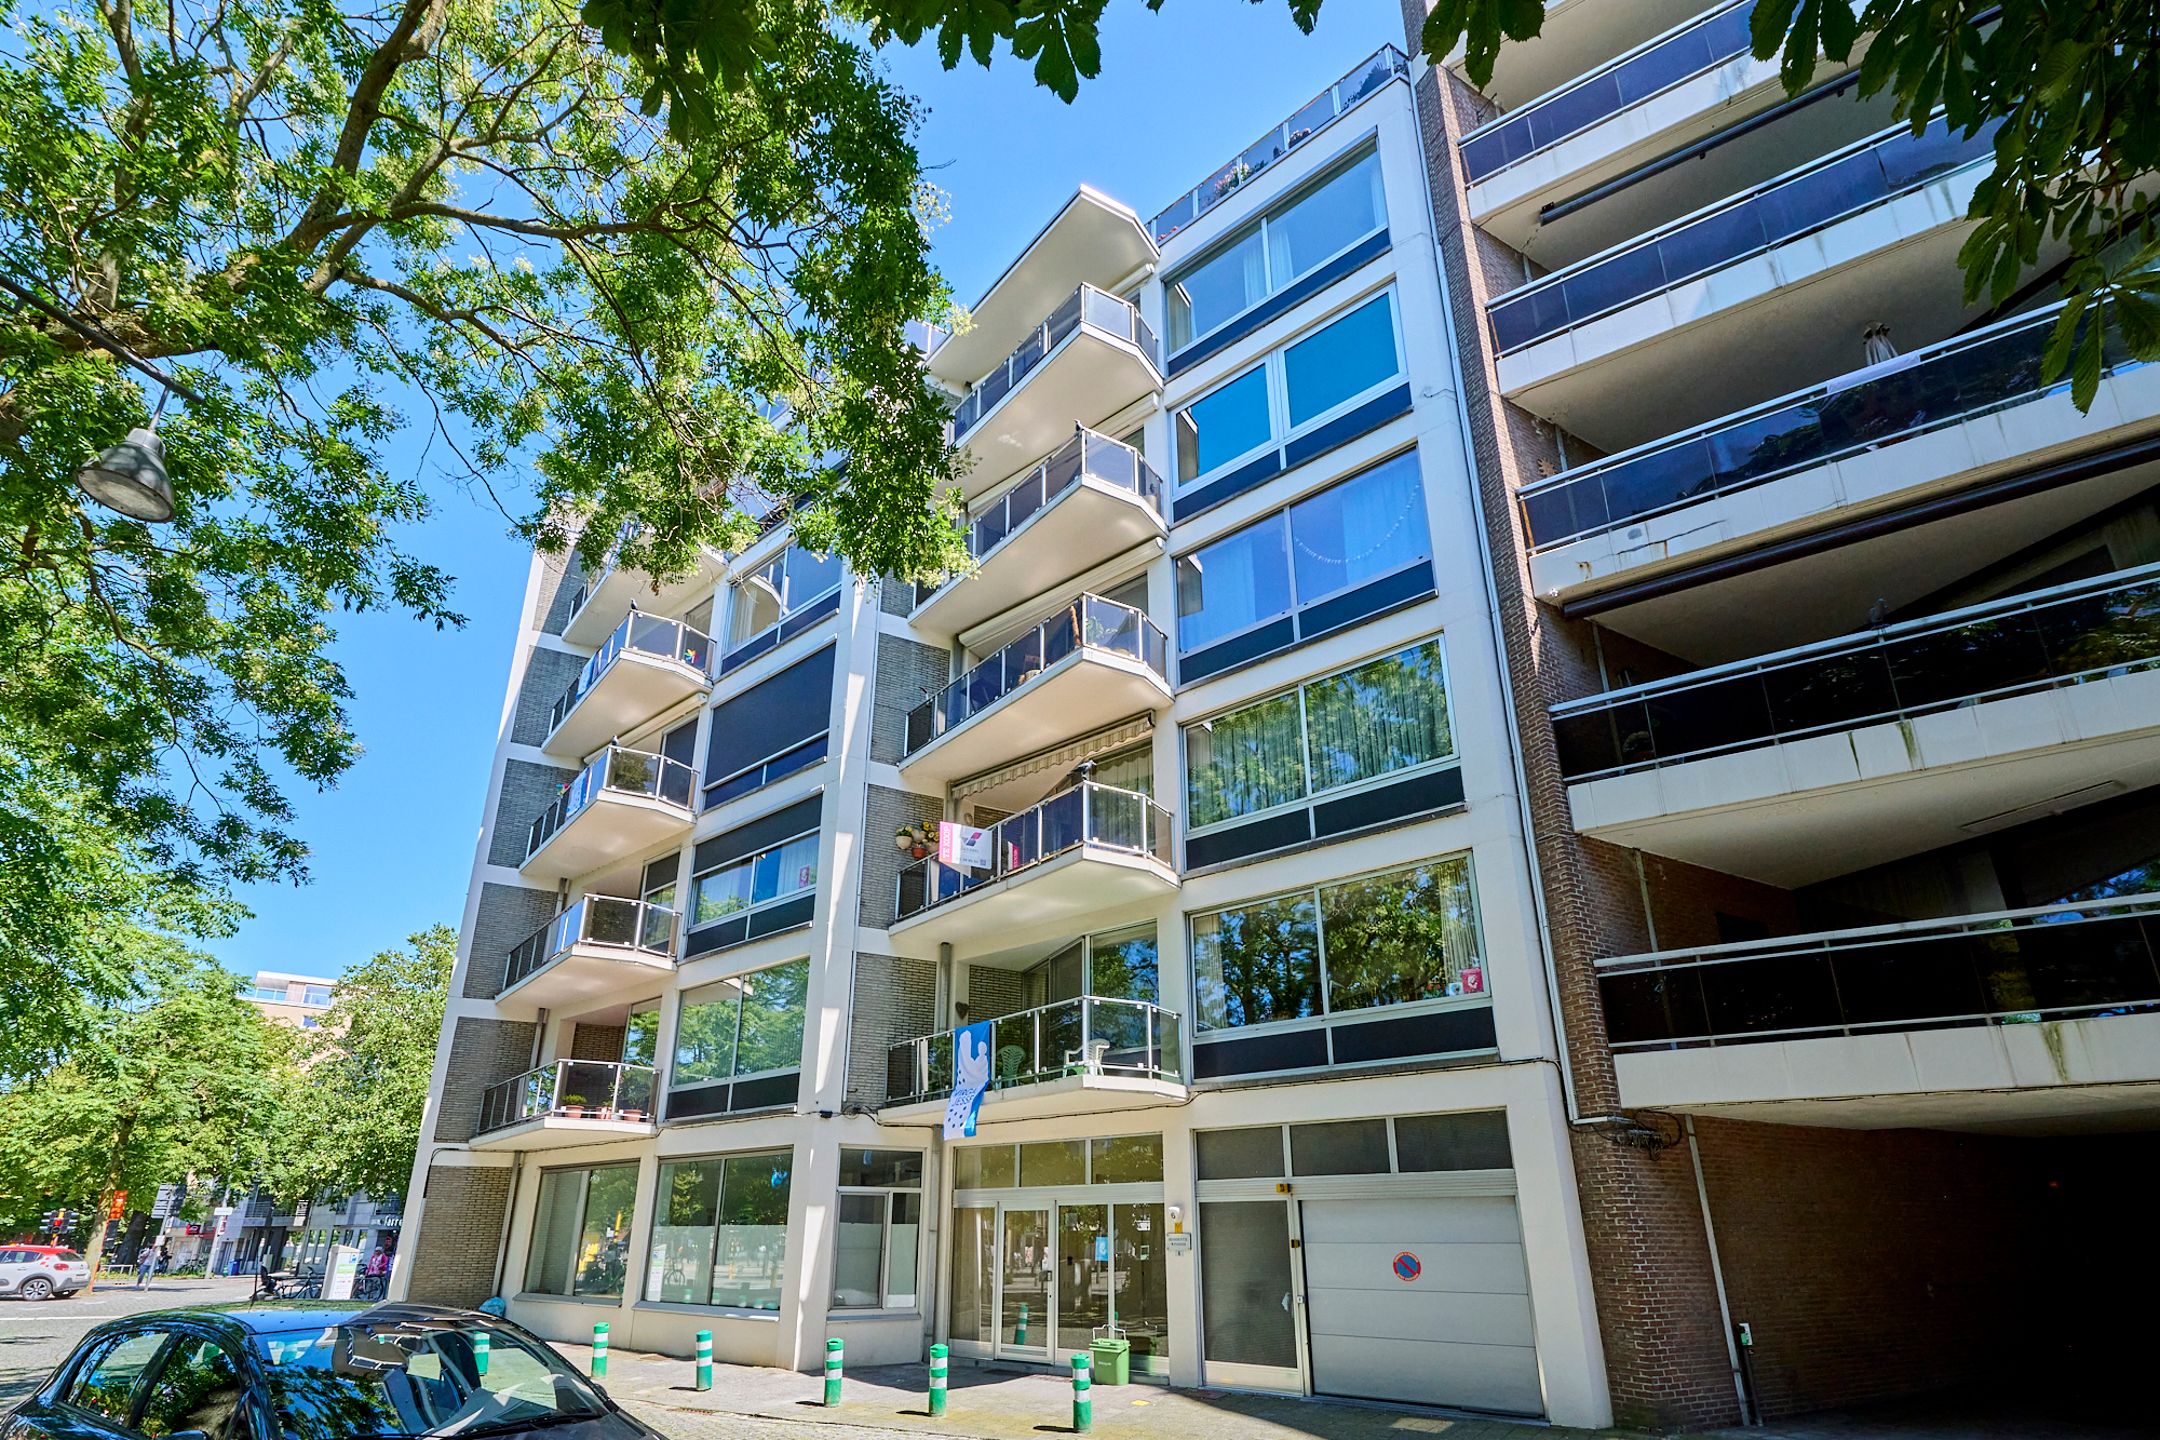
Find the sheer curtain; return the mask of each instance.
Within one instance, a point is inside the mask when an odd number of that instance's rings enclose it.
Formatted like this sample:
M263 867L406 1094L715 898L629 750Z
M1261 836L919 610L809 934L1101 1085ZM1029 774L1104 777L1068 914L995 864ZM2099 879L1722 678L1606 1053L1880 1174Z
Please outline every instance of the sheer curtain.
M1313 791L1319 792L1453 755L1440 641L1433 640L1307 686L1306 709Z
M1181 560L1178 565L1179 645L1184 652L1194 651L1291 608L1284 518L1278 514Z
M1393 572L1429 553L1422 493L1414 449L1293 507L1289 516L1300 605Z
M1298 800L1306 794L1306 776L1296 695L1292 694L1269 699L1195 726L1188 731L1188 823L1198 828Z

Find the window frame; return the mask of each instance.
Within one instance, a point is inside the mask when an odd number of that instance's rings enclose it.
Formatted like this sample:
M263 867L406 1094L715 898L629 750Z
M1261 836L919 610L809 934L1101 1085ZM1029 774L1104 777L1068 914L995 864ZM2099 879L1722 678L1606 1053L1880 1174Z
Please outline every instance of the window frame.
M1457 726L1452 707L1452 673L1443 631L1361 658L1337 669L1301 679L1290 686L1229 705L1179 726L1180 773L1184 783L1182 801L1187 835L1201 835L1283 814L1325 799L1352 795L1462 763ZM1432 645L1438 649L1442 702L1452 747L1448 754L1338 785L1315 788L1311 753L1312 740L1307 695L1308 688L1348 675L1372 663ZM1193 775L1190 736L1194 729L1292 695L1296 696L1300 743L1302 794L1294 798L1196 825L1189 822L1196 811L1191 788Z
M1172 557L1172 599L1176 629L1176 652L1179 658L1226 644L1283 618L1297 616L1312 606L1404 572L1418 563L1435 563L1429 508L1420 517L1424 532L1423 553L1395 569L1307 597L1299 593L1295 552L1296 536L1289 524L1292 510L1407 457L1421 506L1429 506L1417 445L1408 446L1316 487L1251 520ZM1238 627L1213 636L1198 645L1187 646L1184 639L1184 613L1177 606L1183 565L1190 559L1269 523L1284 526L1285 586L1290 598L1286 608L1253 618ZM1200 678L1211 679L1224 672L1218 670Z
M636 1177L640 1162L632 1160L563 1165L541 1168L535 1188L534 1222L528 1232L524 1271L520 1283L521 1293L576 1303L621 1303L623 1291L612 1296L578 1293L579 1242L584 1232L594 1173L607 1170L629 1170L633 1175L631 1208L626 1230L634 1238L639 1210ZM563 1261L564 1273L557 1277L564 1288L558 1291L537 1291L532 1289L541 1196L548 1176L574 1173L578 1178L575 1232ZM625 1266L625 1280L630 1277Z
M793 580L787 573L787 560L798 550L814 555L791 536L767 561L729 583L728 636L723 653L716 644L714 652L724 658L742 650L768 634L778 630L797 614L839 590L847 577L844 561L838 565L832 585L811 595L799 598L792 596ZM780 600L780 612L771 623L738 638L733 633L736 615L744 587L776 567L781 583L773 587ZM837 555L827 555L828 560L837 560Z
M174 1330L171 1340L153 1357L154 1370L147 1369L142 1392L135 1403L133 1420L128 1428L135 1433L147 1435L142 1427L149 1405L166 1370L179 1355L183 1344L207 1345L220 1353L232 1367L236 1399L223 1435L210 1432L210 1440L238 1440L254 1434L252 1421L253 1401L250 1392L247 1363L224 1337L190 1328ZM185 1433L178 1430L166 1431L167 1436Z
M1387 178L1375 135L1368 135L1318 169L1259 216L1226 235L1164 279L1164 332L1171 333L1172 293L1184 278L1238 248L1250 235L1259 237L1265 287L1257 298L1204 331L1196 331L1168 354L1171 358L1206 342L1306 277L1320 271L1390 227ZM1380 199L1376 224L1336 250L1312 263L1303 273L1278 282L1275 276L1269 227L1314 197L1319 190L1369 159L1379 172Z
M788 1169L788 1206L791 1210L796 1166L793 1145L777 1148L759 1148L690 1155L660 1157L656 1170L654 1202L646 1233L646 1278L638 1288L637 1305L656 1305L719 1312L735 1316L772 1317L780 1311L778 1299L771 1308L716 1303L710 1299L716 1283L712 1272L718 1256L718 1234L727 1208L727 1174L729 1161L785 1158ZM658 1227L668 1168L692 1164L708 1164L718 1167L719 1183L714 1200L714 1216L707 1232L713 1248L705 1267L705 1301L673 1300L652 1296L651 1259L654 1229ZM783 1283L786 1275L786 1248L792 1242L793 1230L784 1216L779 1226L782 1248L779 1275ZM775 1286L779 1295L784 1298L785 1283Z
M837 1185L835 1193L840 1197L856 1196L875 1197L881 1200L878 1299L873 1305L843 1304L836 1295L827 1306L832 1311L858 1316L877 1313L916 1314L921 1312L924 1251L923 1244L927 1231L925 1202L927 1169L926 1158L921 1152L904 1151L918 1158L918 1182L912 1186ZM917 1204L916 1272L908 1287L908 1303L897 1305L893 1302L892 1267L892 1237L895 1196L914 1195ZM835 1246L835 1273L837 1277L837 1251L840 1222L836 1203L834 1228Z
M1394 864L1247 898L1186 915L1188 967L1193 1036L1271 1034L1302 1027L1323 1027L1347 1019L1413 1015L1491 1004L1491 956L1485 946L1481 897L1472 849L1467 847L1421 858L1408 864ZM1476 933L1478 967L1484 972L1485 984L1474 994L1444 995L1397 1003L1338 1010L1333 1007L1327 957L1327 927L1323 893L1390 877L1447 861L1459 861L1463 868L1469 907ZM1194 961L1197 951L1193 926L1205 918L1264 905L1303 899L1312 903L1319 1006L1314 1014L1241 1025L1209 1025L1201 1010L1199 991L1200 967Z
M808 837L819 837L820 830L814 827L776 841L756 851L693 874L690 878L684 911L684 934L723 922L736 915L747 915L788 902L806 892L814 894L823 876L815 864L810 883L761 899L753 898L739 910L731 911L703 920L697 918L700 888L706 879L724 872L747 867L754 877L758 861Z
M92 1423L133 1433L148 1392L148 1381L183 1328L168 1324L147 1323L107 1336L101 1344L81 1354L52 1391L55 1404ZM124 1416L116 1418L77 1402L79 1390L103 1360L122 1345L145 1336L155 1337L160 1341L136 1372Z
M807 1033L807 989L809 956L798 957L743 971L676 994L676 1015L671 1035L665 1091L670 1094L775 1077L802 1070L801 1044ZM744 981L794 965L805 966L805 994L802 1034L798 1036L794 1063L753 1071L741 1070ZM678 1080L683 1013L698 1004L686 998L698 990L726 984L737 985L730 1073L725 1076Z
M1173 497L1197 491L1269 451L1280 449L1407 381L1407 357L1398 282L1392 277L1338 304L1258 357L1170 410L1170 484ZM1394 364L1389 374L1294 425L1290 423L1286 354L1369 304L1383 301L1388 305ZM1248 376L1256 369L1265 369L1269 435L1258 443L1184 479L1179 455L1181 426L1189 410Z

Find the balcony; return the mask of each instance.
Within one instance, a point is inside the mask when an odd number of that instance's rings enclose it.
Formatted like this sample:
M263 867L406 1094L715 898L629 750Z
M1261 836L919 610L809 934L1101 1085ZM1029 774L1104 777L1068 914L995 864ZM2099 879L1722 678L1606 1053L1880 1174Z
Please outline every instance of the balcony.
M1158 339L1134 306L1092 286L1082 285L1027 334L1005 360L980 381L955 410L952 421L954 442L972 450L979 461L963 484L968 498L975 498L1031 457L1047 454L1066 439L1075 423L1097 423L1160 390L1162 379Z
M1702 14L1702 0L1638 0L1620 7L1603 0L1547 0L1543 23L1534 41L1504 44L1495 59L1492 78L1481 92L1510 113L1527 109L1529 104L1549 92L1570 85L1576 78L1601 70L1619 56L1679 26L1691 24ZM1458 72L1463 71L1466 47L1459 44L1446 63Z
M1613 692L1553 708L1554 728L1576 827L1602 839L1791 888L1912 854L2110 793L2160 782L2160 566L2145 566Z
M1141 712L1159 712L1170 703L1165 637L1140 610L1093 595L1084 595L974 667L908 714L901 770L912 784L939 784L986 771Z
M685 833L693 819L692 799L696 777L692 766L652 753L612 746L571 780L531 825L522 873L534 879L570 878L589 874L610 862L634 856Z
M587 576L574 594L562 638L572 645L599 647L632 609L641 608L663 614L690 606L709 596L726 571L721 558L701 548L697 564L688 573L661 580L645 572L620 566L612 549L605 563Z
M543 748L551 753L581 758L614 737L636 728L659 712L710 689L707 667L711 654L709 637L684 623L634 611L613 630L551 709L548 735Z
M2143 894L1601 960L1598 978L1624 1106L1727 1111L1745 1118L1808 1120L1822 1101L1834 1101L1837 1125L2009 1123L2094 1114L2133 1098L2104 1088L2160 1081L2160 896Z
M653 1135L655 1131L652 1104L655 1073L652 1068L612 1062L557 1060L484 1090L472 1148L535 1151Z
M992 865L986 869L947 865L932 857L903 868L897 880L893 932L909 932L912 944L930 946L996 937L1001 944L1020 943L1037 932L1084 933L1083 917L1174 892L1179 885L1173 857L1174 818L1145 794L1085 780L991 827Z
M1834 373L1848 363L1865 325L1881 319L1899 334L1950 332L1962 321L1955 263L1971 195L1992 164L1992 128L1966 139L1937 118L1919 136L1896 126L1495 299L1488 306L1501 388L1510 398L1607 448L1634 443L1648 414L1687 413L1707 398L1787 389L1787 375Z
M1161 541L1165 535L1162 480L1136 449L1082 427L1061 448L978 513L969 526L968 547L974 570L950 578L921 601L911 619L915 625L946 633L960 633L1032 599L1043 588L1044 578L1081 574L1149 541Z
M528 1019L539 1011L591 1006L621 999L625 985L648 990L672 970L677 912L666 906L606 895L588 895L546 923L509 952L497 1006L505 1015Z
M1122 998L1084 996L992 1019L991 1080L982 1102L983 1120L1016 1120L1071 1112L1075 1094L1085 1094L1088 1110L1105 1112L1182 1101L1188 1093L1183 1080L1181 1016L1154 1004ZM899 1120L940 1112L953 1083L953 1034L949 1031L900 1042L888 1051L887 1119Z
M1223 201L1259 173L1379 90L1390 79L1407 73L1407 62L1402 52L1390 44L1383 47L1252 145L1156 215L1150 227L1157 243L1165 242Z

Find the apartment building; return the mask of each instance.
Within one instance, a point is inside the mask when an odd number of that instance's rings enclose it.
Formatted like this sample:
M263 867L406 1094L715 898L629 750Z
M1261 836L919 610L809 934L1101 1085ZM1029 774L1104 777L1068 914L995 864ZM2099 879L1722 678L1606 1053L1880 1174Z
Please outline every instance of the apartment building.
M1553 0L1540 38L1506 48L1483 90L1452 65L1420 70L1417 87L1445 275L1565 1030L1578 1173L1614 1410L1621 1420L1694 1426L1961 1386L2043 1384L2066 1403L2121 1383L2135 1300L2155 1279L2141 1231L2160 1096L2160 982L2153 949L2160 768L2160 588L2160 376L2112 347L2090 412L2038 378L2041 346L2055 320L2055 249L2008 304L1966 303L1956 260L1968 201L1992 162L1991 137L1901 123L1833 63L1797 98L1750 51L1751 0ZM1427 6L1406 0L1406 33L1417 36Z
M534 559L396 1278L398 1294L469 1304L499 1293L514 1319L566 1340L605 1320L617 1345L684 1355L701 1329L723 1359L806 1368L838 1337L853 1364L918 1360L934 1340L966 1359L1054 1365L1104 1333L1127 1338L1137 1374L1170 1382L1431 1403L1595 1425L1609 1416L1555 1017L1538 920L1480 503L1465 438L1409 65L1385 46L1159 212L1080 186L929 357L967 453L969 572L932 585L854 575L793 543L783 515L753 546L670 580ZM989 1023L986 1089L973 1135L944 1139L958 1028ZM987 864L938 859L941 821L989 830Z

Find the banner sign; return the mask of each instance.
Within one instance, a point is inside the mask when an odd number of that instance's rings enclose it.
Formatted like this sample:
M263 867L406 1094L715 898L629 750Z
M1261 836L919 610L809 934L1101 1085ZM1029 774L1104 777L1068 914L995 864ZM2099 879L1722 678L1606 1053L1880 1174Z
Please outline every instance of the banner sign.
M990 829L964 826L951 822L940 822L938 858L942 864L968 866L972 868L989 868L993 863L993 851Z
M989 1085L992 1024L988 1020L957 1028L953 1033L954 1055L954 1082L943 1124L943 1137L948 1140L974 1137L981 1100Z

